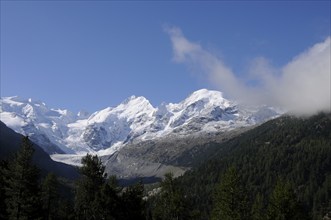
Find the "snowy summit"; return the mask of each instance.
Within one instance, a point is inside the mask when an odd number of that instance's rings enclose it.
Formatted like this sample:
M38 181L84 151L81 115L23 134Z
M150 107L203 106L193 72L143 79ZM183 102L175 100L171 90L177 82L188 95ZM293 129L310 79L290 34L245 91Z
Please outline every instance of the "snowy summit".
M132 96L117 106L103 109L92 114L85 112L73 113L67 110L49 108L45 103L17 97L7 97L1 98L0 120L17 132L28 136L50 154L84 154L88 152L104 154L111 154L126 144L146 140L151 140L170 135L175 135L179 137L183 137L197 133L226 131L241 127L253 125L277 116L279 112L267 106L255 107L243 107L224 98L221 92L202 89L193 93L184 100L178 103L163 104L154 108L145 97L138 97Z

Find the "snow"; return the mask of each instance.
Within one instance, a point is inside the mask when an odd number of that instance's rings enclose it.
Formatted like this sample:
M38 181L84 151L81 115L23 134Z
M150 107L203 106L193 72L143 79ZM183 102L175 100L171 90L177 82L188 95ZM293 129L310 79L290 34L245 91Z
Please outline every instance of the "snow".
M54 155L50 155L51 159L55 161L64 163L75 166L81 166L81 159L87 154L52 154Z
M17 132L25 135L31 133L40 134L33 137L47 151L50 144L58 147L63 151L77 156L55 154L51 156L55 160L73 164L77 164L82 155L89 153L96 153L102 155L110 155L117 151L128 142L132 141L151 140L175 133L177 135L190 135L196 132L214 132L230 130L240 127L256 124L279 115L279 111L266 106L251 107L241 106L224 98L221 92L203 89L194 92L180 103L163 103L157 107L153 107L145 97L139 97L131 96L117 106L106 108L91 114L85 111L81 111L76 114L64 109L57 109L49 108L45 103L28 99L22 99L18 97L1 97L0 119L8 126ZM50 143L43 145L46 136Z
M20 133L22 127L26 125L27 123L20 117L15 113L13 112L1 112L0 115L0 120L4 122L7 122L6 125L16 131Z

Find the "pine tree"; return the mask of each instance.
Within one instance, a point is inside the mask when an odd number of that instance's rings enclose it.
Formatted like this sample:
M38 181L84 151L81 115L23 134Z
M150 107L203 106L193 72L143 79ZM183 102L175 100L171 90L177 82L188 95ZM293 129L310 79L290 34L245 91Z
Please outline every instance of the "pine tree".
M122 208L124 212L122 213L124 214L122 219L129 219L144 220L145 218L145 202L143 199L144 187L142 183L141 182L134 185L127 187L122 194L121 201L122 199Z
M8 162L6 161L0 161L0 219L7 219L6 205L5 200L6 200L5 189L5 177L6 171L8 168Z
M93 205L95 208L96 214L95 214L98 219L104 219L111 220L120 219L121 213L121 203L119 194L121 190L117 185L117 181L115 176L111 176L107 181L106 183L102 185L99 192L96 195ZM125 210L126 212L129 210Z
M14 160L9 164L9 168L6 174L6 194L7 198L6 201L8 216L9 219L37 219L40 214L40 202L38 180L39 175L39 171L32 163L32 158L34 150L31 143L28 138L29 137L24 137L22 141L21 147Z
M261 194L259 193L258 193L253 204L251 212L252 219L257 220L265 220L266 218L264 209L263 198Z
M249 213L247 193L241 182L240 178L237 173L236 169L234 167L230 167L222 177L219 185L216 190L214 197L214 207L212 213L212 219L215 220L221 219L228 220L232 220L249 219Z
M59 205L57 209L57 218L60 220L71 220L75 219L75 212L73 204L73 202L67 199L60 198L58 205L59 203Z
M59 197L58 190L59 184L57 178L53 173L49 173L43 182L42 187L42 192L41 197L46 220L50 220L58 218L57 217L57 211L59 203Z
M268 211L268 219L273 220L284 220L297 219L301 219L303 218L299 217L300 214L299 205L297 201L296 197L290 183L279 179L277 182L275 187L271 195L269 200Z
M166 220L176 220L183 219L184 217L184 209L185 207L183 198L182 194L179 189L176 185L174 181L174 178L172 173L166 173L164 179L161 183L161 190L159 195L157 199L156 200L156 205L154 215L155 219Z
M97 155L91 156L93 155L88 154L82 158L82 166L79 170L81 174L81 178L76 184L75 207L76 213L79 219L98 219L98 213L100 213L100 207L95 206L101 203L94 201L99 198L97 195L100 191L106 179L105 168L102 164L101 160L99 159Z

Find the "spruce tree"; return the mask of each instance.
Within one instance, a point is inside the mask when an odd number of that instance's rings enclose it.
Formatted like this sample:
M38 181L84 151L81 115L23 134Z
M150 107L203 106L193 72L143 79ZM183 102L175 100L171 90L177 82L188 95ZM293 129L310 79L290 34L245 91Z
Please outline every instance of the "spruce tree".
M183 197L181 192L174 182L174 178L172 173L166 173L164 179L161 183L161 188L159 196L156 199L156 205L154 213L154 217L155 219L166 220L175 220L184 219L184 209L185 209Z
M61 198L58 203L59 205L57 209L57 218L60 220L71 220L75 219L75 212L73 202L70 200Z
M82 158L82 166L79 170L81 174L81 177L76 184L75 207L76 214L77 214L79 219L98 219L98 213L100 213L100 207L96 206L101 203L94 201L99 198L97 195L100 191L106 179L105 168L102 164L101 160L99 159L97 155L91 156L93 155L88 154Z
M117 183L116 177L112 176L108 179L106 183L102 185L99 192L97 192L96 196L93 203L93 206L95 210L95 214L98 219L115 220L120 219L121 214L122 214L120 197L119 194L121 190L118 186ZM126 212L129 210L125 210Z
M53 173L49 173L44 180L42 186L42 192L41 197L45 219L48 220L56 219L57 217L57 211L59 203L59 197L58 190L59 184L57 178Z
M1 160L0 163L0 219L7 219L6 205L5 200L6 200L5 189L5 182L6 176L5 178L6 171L8 168L8 162L3 160Z
M39 175L39 171L36 166L32 165L32 158L34 150L31 143L27 137L23 137L21 147L17 154L15 159L9 164L9 168L6 174L6 197L7 195L6 203L8 215L8 219L37 219L40 215L40 202L38 180Z
M143 184L140 182L136 184L128 187L127 187L122 194L121 201L122 199L122 207L120 207L124 210L122 211L123 215L121 219L127 219L144 220L145 218L145 202L143 199L144 188Z
M271 195L269 200L268 211L268 219L273 220L281 220L300 219L304 219L301 215L300 207L295 194L290 183L279 179L277 182L275 187Z
M263 196L259 193L258 192L257 196L256 196L252 207L251 214L252 219L257 220L265 220L266 218L264 208L263 200Z
M247 193L235 168L231 166L222 177L220 183L215 192L214 199L214 207L212 213L212 219L215 220L223 219L226 220L233 220L248 219L250 218Z

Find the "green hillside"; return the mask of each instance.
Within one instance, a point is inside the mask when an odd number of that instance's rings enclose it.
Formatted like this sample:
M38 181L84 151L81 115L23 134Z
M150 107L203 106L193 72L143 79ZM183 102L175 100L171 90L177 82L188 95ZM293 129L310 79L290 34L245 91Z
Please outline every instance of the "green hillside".
M190 212L194 214L199 219L210 219L211 213L215 203L213 200L218 183L222 181L223 173L231 166L235 167L241 183L246 190L249 206L252 207L258 193L262 196L261 213L267 213L270 197L275 187L277 180L290 183L293 189L302 214L307 219L321 219L327 212L331 211L331 114L320 114L309 118L298 118L286 116L275 119L240 135L224 143L218 145L216 152L203 164L182 176L177 181Z

